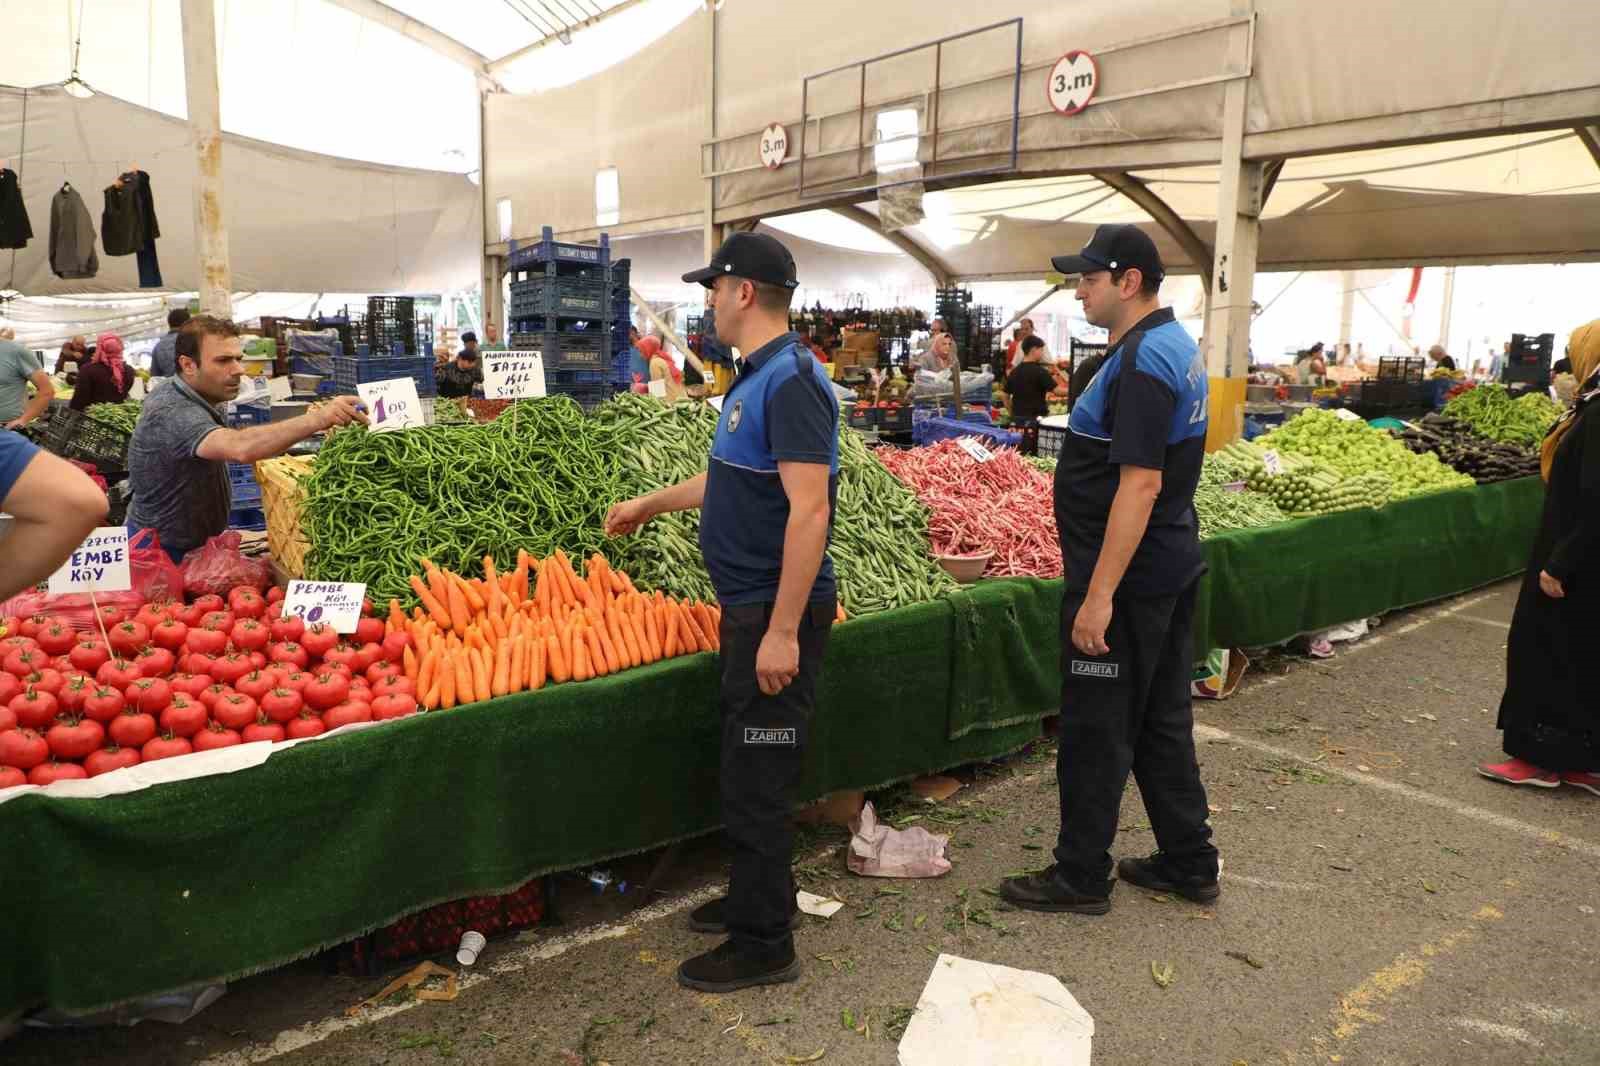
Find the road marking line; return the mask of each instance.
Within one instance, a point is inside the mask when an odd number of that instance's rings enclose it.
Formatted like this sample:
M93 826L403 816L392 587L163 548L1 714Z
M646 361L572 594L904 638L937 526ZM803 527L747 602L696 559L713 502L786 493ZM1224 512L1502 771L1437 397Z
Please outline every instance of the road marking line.
M1489 619L1466 615L1459 615L1455 620L1470 622L1481 625L1506 630L1511 629L1511 623L1492 619Z
M1535 1048L1543 1046L1543 1042L1527 1031L1518 1027L1496 1023L1480 1019L1462 1016L1452 1020L1451 1025L1460 1028L1505 1041Z
M1313 892L1322 891L1326 886L1311 883L1287 882L1257 878L1224 871L1219 875L1222 879L1255 887L1286 891L1300 891Z
M1194 732L1197 742L1225 742L1313 767L1322 772L1444 810L1512 832L1558 846L1575 854L1600 859L1600 844L1573 837L1483 808L1468 804L1372 774L1330 765L1296 751L1238 736L1221 729L1196 722Z

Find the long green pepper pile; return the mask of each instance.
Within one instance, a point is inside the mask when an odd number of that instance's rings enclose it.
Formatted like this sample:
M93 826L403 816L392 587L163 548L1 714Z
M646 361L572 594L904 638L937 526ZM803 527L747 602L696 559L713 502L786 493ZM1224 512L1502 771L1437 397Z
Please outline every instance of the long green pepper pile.
M131 435L138 421L143 406L140 401L131 399L116 403L101 403L88 406L83 410L86 417Z

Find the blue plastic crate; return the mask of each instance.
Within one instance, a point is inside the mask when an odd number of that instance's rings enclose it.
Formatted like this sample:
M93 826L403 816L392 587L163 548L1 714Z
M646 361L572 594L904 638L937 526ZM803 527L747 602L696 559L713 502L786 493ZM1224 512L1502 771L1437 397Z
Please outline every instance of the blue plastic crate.
M348 394L357 393L357 384L407 377L411 377L416 384L419 397L433 397L436 393L433 359L424 357L368 358L340 356L334 359L333 391Z
M542 332L515 333L511 334L509 347L513 350L524 351L534 350L542 353L548 385L552 371L573 369L606 371L610 364L609 338L598 331L585 334Z
M609 308L610 301L604 278L590 276L564 277L534 276L526 280L514 281L510 284L509 318L552 316L586 318L603 318Z
M270 406L255 404L238 404L232 406L227 419L230 426L238 427L268 424L271 420Z
M966 421L958 421L941 417L933 417L914 421L913 426L913 443L918 446L936 443L943 440L969 436L976 437L988 447L1018 447L1021 442L1021 434Z
M610 264L609 237L602 234L598 246L554 241L552 227L544 226L540 240L521 246L516 241L512 241L512 248L506 264L509 270L521 270L548 263L563 264L591 267L604 267Z
M297 353L292 356L290 362L290 372L296 374L312 374L326 376L331 376L333 355L313 355Z
M246 507L231 509L228 522L229 528L253 531L263 531L267 528L264 511L257 507Z

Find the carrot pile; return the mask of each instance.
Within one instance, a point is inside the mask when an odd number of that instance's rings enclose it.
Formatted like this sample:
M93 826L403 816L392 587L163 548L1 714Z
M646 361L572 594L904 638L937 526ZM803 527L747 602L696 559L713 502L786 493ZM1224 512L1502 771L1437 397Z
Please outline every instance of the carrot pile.
M398 600L390 600L387 629L410 633L413 645L404 652L404 673L414 680L419 700L430 711L570 681L582 681L682 655L719 649L720 608L697 601L686 601L638 591L627 574L611 567L602 554L592 556L581 577L562 551L542 560L519 550L516 568L500 575L491 557L483 558L483 577L465 577L420 558L423 574L410 576L410 586L422 604L407 616Z

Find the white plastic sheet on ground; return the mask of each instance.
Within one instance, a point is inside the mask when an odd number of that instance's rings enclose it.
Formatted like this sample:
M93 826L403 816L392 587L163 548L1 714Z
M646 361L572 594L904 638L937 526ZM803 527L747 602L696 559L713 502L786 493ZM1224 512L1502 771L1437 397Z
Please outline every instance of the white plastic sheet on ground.
M899 1066L1060 1066L1090 1066L1094 1020L1058 979L1050 975L940 954L899 1045Z

